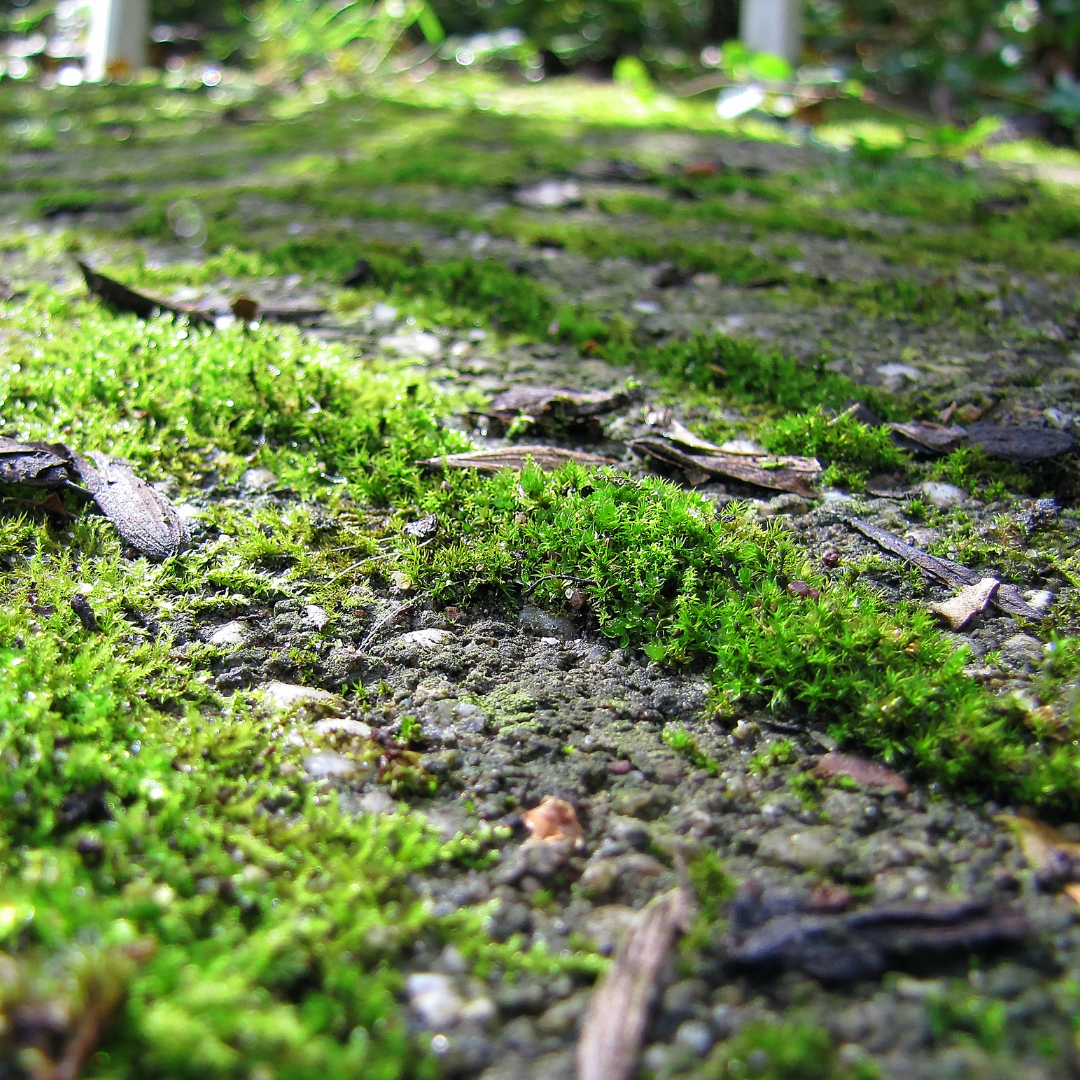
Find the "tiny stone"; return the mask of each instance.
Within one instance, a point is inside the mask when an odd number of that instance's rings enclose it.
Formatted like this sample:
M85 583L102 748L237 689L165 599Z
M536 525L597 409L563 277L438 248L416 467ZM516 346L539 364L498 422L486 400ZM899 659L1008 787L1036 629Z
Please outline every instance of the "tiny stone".
M968 496L961 488L947 483L935 481L926 481L919 486L920 490L934 506L943 509L961 505L967 500Z
M337 695L321 689L274 681L261 686L264 702L275 711L285 713L304 708L314 713L331 713L340 711L341 702Z
M323 736L334 734L340 734L363 739L370 739L372 735L372 728L364 722L345 718L330 718L316 722L311 729L316 735Z
M307 620L317 631L321 631L329 622L329 615L323 608L317 605L311 604L305 606L305 615Z
M409 632L396 639L403 644L414 644L424 648L432 649L455 640L455 635L450 631L433 628Z
M264 467L254 467L245 471L240 478L240 485L247 491L254 493L260 493L266 491L276 483L278 478L272 471Z
M209 643L218 646L238 645L243 643L246 635L246 625L240 621L232 621L217 628L209 639Z
M365 812L374 815L395 813L399 806L390 795L382 788L377 788L362 795L358 801L361 809Z
M714 1041L712 1033L707 1025L699 1021L689 1020L681 1024L677 1031L675 1038L676 1045L683 1047L699 1057L704 1057L712 1047Z
M314 753L305 758L303 763L305 771L314 779L326 779L350 777L356 774L358 770L356 763L340 754L329 751Z
M455 989L453 981L449 976L434 972L422 972L409 975L405 983L410 1005L429 1029L452 1028L461 1018L463 1004Z

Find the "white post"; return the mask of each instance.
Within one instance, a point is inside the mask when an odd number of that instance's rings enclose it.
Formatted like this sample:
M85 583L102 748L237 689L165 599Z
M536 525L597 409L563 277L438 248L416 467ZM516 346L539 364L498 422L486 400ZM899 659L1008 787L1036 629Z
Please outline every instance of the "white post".
M740 15L740 40L752 52L767 53L781 57L796 67L799 61L801 50L801 5L799 0L742 0Z
M147 48L149 37L149 0L89 0L90 14L90 25L84 76L91 81L100 81L106 78L138 72L147 62Z

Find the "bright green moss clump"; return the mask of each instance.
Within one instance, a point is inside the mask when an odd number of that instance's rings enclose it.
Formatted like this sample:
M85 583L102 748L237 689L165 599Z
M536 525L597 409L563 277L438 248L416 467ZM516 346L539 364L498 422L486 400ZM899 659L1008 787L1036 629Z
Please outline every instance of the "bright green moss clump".
M822 721L844 742L871 750L897 766L914 766L921 774L954 785L1047 804L1074 804L1080 797L1080 755L1071 743L1039 743L1022 715L1003 708L963 671L969 657L938 630L935 618L919 605L887 606L865 585L825 580L786 528L774 521L766 524L735 504L719 516L707 500L655 478L636 483L614 473L595 475L572 466L550 477L529 466L517 478L508 473L473 486L463 479L425 504L456 516L456 540L437 550L413 548L403 562L409 576L441 601L457 600L483 588L510 597L543 577L532 595L561 604L564 576L584 589L604 633L624 645L639 645L657 662L704 664L712 671L720 713L757 705ZM798 579L820 593L817 598L787 589Z

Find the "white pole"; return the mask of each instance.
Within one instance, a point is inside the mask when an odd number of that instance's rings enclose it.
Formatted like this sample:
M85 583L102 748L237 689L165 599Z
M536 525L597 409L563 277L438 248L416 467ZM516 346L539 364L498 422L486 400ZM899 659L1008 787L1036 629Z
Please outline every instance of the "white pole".
M740 39L751 52L767 53L782 57L794 66L798 64L801 51L801 5L798 0L742 0L740 15Z
M89 0L90 14L90 26L87 50L85 77L92 81L100 81L106 78L137 72L146 65L149 34L149 0Z

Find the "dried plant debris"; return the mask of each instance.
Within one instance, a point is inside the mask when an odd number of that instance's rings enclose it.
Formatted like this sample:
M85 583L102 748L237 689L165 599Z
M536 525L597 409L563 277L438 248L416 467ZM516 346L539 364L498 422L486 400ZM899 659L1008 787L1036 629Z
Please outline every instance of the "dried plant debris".
M967 436L966 430L958 425L947 426L943 424L919 421L903 423L892 423L887 425L894 435L894 440L904 448L919 452L941 455L949 453L962 445Z
M677 449L669 441L647 437L633 440L628 445L636 453L682 469L692 477L697 473L734 479L761 487L811 497L814 493L811 483L820 475L821 466L817 459L791 456L754 455L719 452L707 454L690 454Z
M904 796L910 791L908 782L897 773L887 768L854 755L836 752L831 752L824 755L816 764L811 774L816 778L823 779L845 777L864 787L892 790Z
M1063 890L1080 905L1080 844L1070 840L1060 831L1045 823L1029 816L1002 814L996 820L1011 827L1017 836L1025 859L1042 887L1049 891Z
M507 468L518 470L530 461L545 471L553 471L571 462L587 466L599 467L614 464L613 460L598 455L539 445L523 445L513 447L475 451L420 460L418 464L434 469L449 468L474 468L480 472L495 473Z
M522 821L531 834L528 843L551 843L568 841L575 846L580 846L583 840L583 831L575 809L571 803L553 796L546 796L538 806L522 814Z
M648 1014L656 988L658 975L670 951L677 933L687 929L692 915L692 903L688 889L680 886L653 899L635 918L628 928L610 967L591 996L576 1051L576 1080L628 1080L635 1068Z
M963 587L957 594L946 601L928 604L929 610L941 616L953 631L959 631L976 615L985 611L1000 586L1000 582L996 579L987 577L979 580L976 584Z
M626 406L630 397L625 391L604 391L582 392L550 387L516 386L498 395L490 403L488 414L506 423L510 423L522 413L540 422L583 419L599 415Z
M877 978L890 968L910 966L925 968L959 955L1000 948L1020 942L1031 931L1027 915L1007 905L968 899L927 902L878 903L847 913L824 913L807 898L786 890L768 891L752 880L741 888L731 907L731 932L725 942L726 959L733 968L760 973L779 970L798 971L828 983L844 983Z
M91 496L127 542L140 553L159 560L183 550L188 541L187 531L171 503L138 477L127 462L102 453L90 452L93 462L62 444L22 443L3 437L0 441L0 483L20 484L51 489L54 494L43 503L34 505L51 513L72 516L54 495L57 490L71 490L85 497ZM76 485L70 477L73 472L87 487Z
M82 273L89 292L117 311L134 314L140 318L147 320L163 313L185 318L195 325L214 325L214 317L210 313L191 308L175 306L135 291L107 276L93 270L85 263L78 261L78 265Z
M24 443L8 438L0 437L0 482L53 489L72 488L77 487L68 479L67 466L70 460L65 448L61 446L54 447L43 443Z
M724 453L721 447L697 435L677 420L672 419L668 429L664 434L666 438L682 447L703 452L709 454Z
M80 454L71 452L72 464L102 511L116 527L123 539L140 553L156 560L162 560L183 550L188 544L187 530L169 501L137 476L127 462L100 452L90 452L93 464Z
M342 286L352 288L359 288L374 282L374 269L368 260L360 258L346 277L341 282Z
M86 597L81 593L76 593L71 597L70 606L87 632L99 632L101 628L92 607Z
M981 575L966 567L923 551L909 544L894 534L870 523L854 517L843 517L844 521L888 552L916 565L934 577L955 588L977 585L982 580ZM1015 585L999 584L989 602L1004 612L1024 619L1040 619L1043 614L1025 602Z

